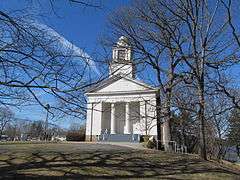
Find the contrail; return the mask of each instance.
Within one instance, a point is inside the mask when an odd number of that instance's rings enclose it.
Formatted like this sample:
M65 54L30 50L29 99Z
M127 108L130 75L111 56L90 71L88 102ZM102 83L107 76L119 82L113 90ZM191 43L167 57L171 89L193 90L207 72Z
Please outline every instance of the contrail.
M100 73L95 63L89 55L83 51L83 50L72 43L70 42L57 32L55 30L48 26L44 24L34 21L30 21L31 25L32 25L40 30L43 30L47 32L50 37L53 37L57 39L58 41L64 48L72 50L74 52L74 56L82 57L85 61L86 60L92 70L98 75L100 75Z

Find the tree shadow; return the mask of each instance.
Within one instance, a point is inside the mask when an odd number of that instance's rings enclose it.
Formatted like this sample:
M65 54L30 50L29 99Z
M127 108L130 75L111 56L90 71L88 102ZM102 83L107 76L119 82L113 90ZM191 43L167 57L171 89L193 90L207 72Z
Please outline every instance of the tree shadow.
M113 151L95 150L79 152L45 152L41 150L30 153L20 154L12 152L4 152L4 158L1 158L0 163L0 175L2 179L13 178L20 179L31 178L35 179L36 178L46 179L59 178L96 179L129 178L153 178L176 179L181 175L201 173L224 173L230 175L240 175L240 173L236 171L211 164L210 162L206 162L197 158L188 159L184 157L166 160L166 158L161 161L161 156L159 161L155 159L159 154L155 152L150 153L146 151L138 150Z

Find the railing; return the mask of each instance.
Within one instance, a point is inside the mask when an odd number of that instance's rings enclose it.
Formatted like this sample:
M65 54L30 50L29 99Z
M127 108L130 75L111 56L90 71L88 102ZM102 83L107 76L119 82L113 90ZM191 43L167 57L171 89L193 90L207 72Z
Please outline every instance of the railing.
M176 141L160 141L163 146L164 146L164 150L166 151L178 153L183 153L181 154L187 153L187 146L183 145L178 145Z
M105 131L104 129L100 135L97 135L97 140L100 141L108 141L125 142L140 142L140 135L138 134L110 134L108 130L106 129Z
M109 137L110 134L107 129L106 129L102 131L100 135L97 135L97 137L98 141L107 141Z

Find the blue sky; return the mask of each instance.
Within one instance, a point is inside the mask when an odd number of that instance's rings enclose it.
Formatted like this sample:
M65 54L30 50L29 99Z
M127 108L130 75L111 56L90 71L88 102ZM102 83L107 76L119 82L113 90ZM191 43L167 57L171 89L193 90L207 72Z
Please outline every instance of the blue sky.
M0 8L2 11L13 12L17 10L22 10L26 11L30 14L33 14L32 18L45 25L48 26L59 34L68 41L74 44L75 46L80 48L90 55L97 51L101 50L98 40L102 33L103 34L106 28L107 16L118 7L126 5L130 1L126 0L102 0L101 3L102 7L100 9L92 8L86 8L74 3L70 3L66 0L62 0L54 1L54 9L52 9L49 3L49 0L34 1L32 2L28 0L2 0L0 3ZM46 112L41 107L37 106L32 106L30 107L25 107L15 110L15 114L17 118L36 120L44 120L46 116ZM75 119L65 119L57 122L56 123L61 126L66 128L73 122L80 121Z
M70 3L66 0L56 0L54 4L54 11L51 7L48 0L36 0L32 2L29 0L0 0L0 10L7 11L24 10L31 14L35 14L37 16L33 16L38 22L49 27L55 31L63 37L67 41L71 42L77 47L82 49L91 56L96 52L102 51L98 42L98 40L102 34L106 32L107 18L109 14L115 10L115 9L128 4L130 0L100 0L103 6L101 9L89 8L85 8L78 4ZM25 119L38 120L44 120L46 116L46 113L44 109L38 106L32 106L15 110L16 117ZM67 127L73 122L80 121L75 119L65 119L59 121L55 123L63 127ZM234 67L229 70L230 75L231 73L237 80L240 74L239 66ZM46 99L45 103L48 103L48 99Z

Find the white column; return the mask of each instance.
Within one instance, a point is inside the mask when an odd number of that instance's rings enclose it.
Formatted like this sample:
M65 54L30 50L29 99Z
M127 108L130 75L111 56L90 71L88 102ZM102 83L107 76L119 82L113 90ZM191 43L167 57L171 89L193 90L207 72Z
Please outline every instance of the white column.
M93 130L92 132L93 126L93 111L94 105L92 102L91 107L91 123L90 136L90 141L92 141L92 136L93 132L92 134Z
M148 127L149 129L148 124L148 105L146 100L145 103L145 107L144 105L145 111L144 109L145 113L145 135L148 135Z
M148 109L147 102L146 100L142 100L141 102L140 100L140 115L141 121L140 119L141 123L140 121L141 125L141 133L144 135L148 135L148 123L147 125L148 121L148 111L147 113Z
M149 135L157 135L157 126L156 111L156 99L152 98L154 99L151 99L147 102L149 102L148 107L147 114L148 112L147 116L148 114L148 123L149 127L152 127L149 130Z
M93 117L92 130L93 135L99 135L101 134L102 124L102 102L96 102L98 103L94 103L93 110L93 115L92 113Z
M130 113L129 102L126 102L125 109L126 107L125 114L125 125L126 129L125 134L130 134L131 133L130 118Z
M91 140L92 130L93 113L93 103L88 102L87 107L87 116L86 129L86 133L87 137L86 137L89 142Z
M115 114L115 105L113 102L111 105L111 134L116 134L116 129Z

